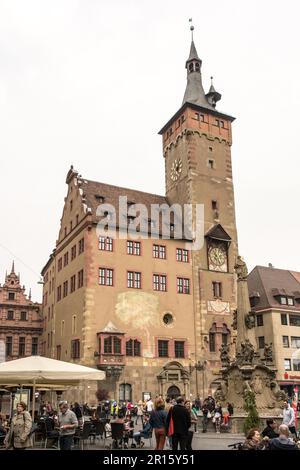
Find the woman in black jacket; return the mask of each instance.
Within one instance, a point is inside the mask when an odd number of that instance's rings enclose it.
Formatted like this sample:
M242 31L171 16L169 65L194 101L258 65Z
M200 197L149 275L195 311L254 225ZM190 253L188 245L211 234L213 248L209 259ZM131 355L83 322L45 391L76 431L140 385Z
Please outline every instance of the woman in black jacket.
M174 432L172 435L172 450L178 450L178 442L180 445L180 450L186 450L189 429L191 425L191 418L190 414L184 405L184 400L182 397L178 397L176 401L178 403L170 409L167 419L167 429L169 429L171 418L173 421Z

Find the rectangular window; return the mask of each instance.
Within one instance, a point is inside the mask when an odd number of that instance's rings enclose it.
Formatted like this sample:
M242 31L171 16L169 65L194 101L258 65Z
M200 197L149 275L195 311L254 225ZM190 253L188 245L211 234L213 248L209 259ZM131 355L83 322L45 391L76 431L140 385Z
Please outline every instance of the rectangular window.
M56 348L56 358L57 360L61 360L61 345L57 345Z
M283 296L281 296L280 299L280 303L283 305L287 305L287 298Z
M23 357L24 355L25 357L25 337L19 337L19 356Z
M262 314L258 314L256 317L257 326L263 326L264 324L263 320L263 316Z
M264 336L260 336L262 337L258 337L258 343L259 349L264 349L265 345L265 340Z
M216 350L216 337L215 333L209 333L209 351L211 352L215 352Z
M300 337L296 337L292 336L291 339L291 347L294 348L298 348L296 349L300 348Z
M217 210L218 206L217 208L217 201L215 200L213 200L211 201L212 207L213 210Z
M8 297L9 300L15 300L15 293L9 292Z
M83 237L80 241L79 239L78 246L78 254L80 254L84 252L84 239Z
M62 267L62 260L61 256L58 260L58 272L61 271Z
M32 355L38 355L38 338L36 337L32 337L31 354Z
M10 310L8 310L7 313L7 320L14 320L14 311Z
M169 357L168 347L169 345L169 341L167 340L158 340L158 356L161 357Z
M292 297L288 297L287 299L288 305L293 306L294 304L294 298Z
M284 349L285 348L289 348L289 337L287 336L282 336L282 341Z
M76 257L76 250L77 252L76 248L77 248L75 244L71 249L71 260L74 260Z
M293 359L293 370L296 371L300 371L300 359Z
M72 334L76 334L77 326L77 322L76 315L73 315L72 320Z
M100 236L99 239L99 250L110 251L112 252L113 250L113 239L110 237Z
M295 326L299 327L300 325L300 314L299 316L297 315L290 315L289 318L289 322L290 326Z
M287 316L287 314L281 314L281 324L284 325L288 325Z
M64 267L68 265L69 258L69 254L67 251L64 255Z
M213 292L213 296L216 298L221 298L222 296L222 283L220 282L212 282Z
M73 275L70 280L70 292L73 293L75 291L76 287L76 275Z
M189 254L188 250L179 248L176 248L176 260L180 262L185 262L185 263L189 262Z
M63 297L65 298L68 294L68 281L65 281L63 284Z
M186 278L180 278L177 278L177 293L188 294L190 294L190 279Z
M153 257L155 258L162 259L166 259L166 246L164 245L160 245L154 244L153 247Z
M82 270L81 269L78 273L78 283L77 281L78 288L79 288L83 287L84 279L84 271Z
M153 277L153 289L156 291L161 291L165 292L167 289L167 277L166 275L154 274Z
M58 286L57 289L57 301L60 301L61 299L61 286Z
M12 356L12 338L13 340L12 336L7 336L6 339L6 357L8 357Z
M113 269L103 268L99 268L99 284L102 285L109 286L113 286Z
M27 312L25 311L21 311L20 318L21 321L27 321Z
M174 344L175 358L184 358L184 341L175 341Z
M141 274L140 272L136 272L128 271L127 274L127 287L129 288L133 288L140 289L141 287Z
M107 354L112 354L112 337L108 337L104 339L104 353Z
M71 343L71 358L75 359L79 359L80 357L80 340L76 339L78 340L72 340Z
M128 240L127 243L127 254L132 255L140 256L141 252L141 242L134 241Z

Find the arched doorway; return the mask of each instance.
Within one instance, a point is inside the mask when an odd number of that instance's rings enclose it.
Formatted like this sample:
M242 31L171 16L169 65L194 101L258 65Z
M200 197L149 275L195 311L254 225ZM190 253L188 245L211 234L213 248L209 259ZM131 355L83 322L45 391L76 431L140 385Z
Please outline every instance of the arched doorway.
M177 397L181 395L180 390L177 386L173 385L169 387L167 391L167 396L172 399L176 399Z

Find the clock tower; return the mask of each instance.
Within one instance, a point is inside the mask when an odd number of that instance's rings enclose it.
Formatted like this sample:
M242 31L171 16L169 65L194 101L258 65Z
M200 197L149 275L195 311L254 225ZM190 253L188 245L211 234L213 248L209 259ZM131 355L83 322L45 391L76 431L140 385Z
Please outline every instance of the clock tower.
M204 242L201 250L191 251L191 258L193 276L192 283L192 294L194 298L194 338L190 339L195 345L195 357L191 357L191 363L195 365L197 389L201 395L215 392L218 382L218 373L220 366L220 349L222 344L228 343L232 355L234 351L234 333L232 329L232 316L236 306L236 286L234 268L237 252L237 232L236 228L231 158L232 130L233 117L216 109L221 96L215 89L212 80L209 92L205 93L202 83L202 63L192 39L189 56L186 62L187 84L182 104L180 108L160 131L163 143L163 154L165 161L165 174L166 196L170 204L202 204L204 208Z

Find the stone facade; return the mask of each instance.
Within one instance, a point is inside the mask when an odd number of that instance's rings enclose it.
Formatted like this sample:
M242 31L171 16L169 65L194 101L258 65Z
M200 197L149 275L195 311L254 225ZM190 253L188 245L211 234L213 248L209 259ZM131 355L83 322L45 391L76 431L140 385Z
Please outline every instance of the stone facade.
M106 380L98 387L109 389L111 398L140 400L149 393L167 395L183 394L191 399L211 393L218 387L220 366L219 349L226 341L230 350L234 350L234 334L231 327L233 311L236 307L236 288L234 265L237 252L237 240L230 150L232 142L231 131L232 118L215 110L215 101L221 97L212 87L206 96L201 85L201 62L192 43L190 57L187 62L188 78L186 97L200 96L200 102L185 101L180 109L161 130L166 179L166 197L108 185L84 179L72 167L67 176L68 191L65 201L58 240L55 248L42 272L45 279L44 292L48 303L44 307L44 319L51 312L50 319L46 321L42 354L64 360L71 360L106 370ZM176 203L182 208L190 203L192 218L192 236L183 235L179 238L164 239L162 225L158 223L156 239L145 237L132 238L124 236L117 211L116 223L118 236L112 240L100 240L96 225L101 219L97 208L101 204L110 204L117 208L119 196L127 196L127 210L134 208L134 204L143 204L148 210L155 203L169 208ZM197 204L204 207L204 218L201 230L196 225ZM90 389L88 400L95 401L94 390ZM147 232L152 230L154 222L150 216ZM202 242L194 249L195 238ZM136 218L129 214L127 223ZM108 208L104 216L110 216ZM130 275L134 277L130 286Z
M5 345L5 354L6 360L16 359L32 355L36 355L40 353L40 342L43 324L41 304L31 301L31 295L25 296L25 287L20 285L20 276L14 272L14 263L10 274L5 276L5 283L0 288L0 339Z

